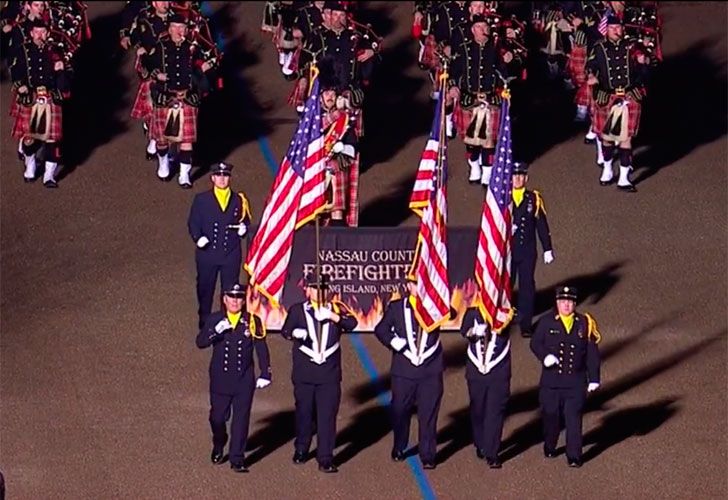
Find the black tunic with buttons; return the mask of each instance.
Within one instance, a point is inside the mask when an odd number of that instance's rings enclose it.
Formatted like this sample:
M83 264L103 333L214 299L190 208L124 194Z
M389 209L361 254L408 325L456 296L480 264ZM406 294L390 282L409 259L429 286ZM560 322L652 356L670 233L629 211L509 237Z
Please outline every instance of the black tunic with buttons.
M229 201L224 212L221 208L212 189L196 195L193 201L188 220L188 228L190 236L195 243L204 235L210 242L202 249L197 249L196 258L205 261L225 261L226 257L234 252L241 253L241 240L235 229L227 229L227 225L236 225L242 222L247 225L250 221L244 208L241 196L235 192L231 192Z
M373 48L369 40L353 29L347 27L339 31L337 31L323 27L313 33L307 42L302 55L302 64L298 64L303 70L299 72L301 76L308 76L308 64L312 62L314 58L319 62L325 58L331 61L333 73L332 77L337 81L339 89L347 89L353 86L357 87L361 86L362 74L362 64L357 61L357 52Z
M521 204L517 206L513 202L513 224L512 251L514 262L529 259L535 259L537 255L537 233L544 252L552 250L552 245L549 227L545 212L537 203L537 195L532 191L526 189Z
M214 347L209 367L210 383L210 389L211 393L232 395L251 385L243 382L255 377L253 351L255 351L258 361L260 373L260 378L270 380L271 376L269 352L265 338L254 338L250 333L250 322L252 317L257 335L264 331L262 323L259 317L243 311L239 322L235 328L219 333L215 332L215 326L226 317L225 311L220 311L210 315L196 338L198 348Z
M618 88L627 91L633 88L643 86L647 77L647 67L636 63L630 56L630 43L623 38L615 42L607 40L601 41L595 45L587 63L588 70L597 77L599 83L595 86L594 91L604 91L610 94L615 93Z
M531 350L541 362L542 366L541 387L562 388L585 386L587 382L600 383L600 356L596 340L588 335L588 322L585 315L578 313L574 313L574 320L570 333L567 332L558 314L552 311L540 320L530 343ZM559 364L548 368L543 365L544 358L551 353L559 359Z

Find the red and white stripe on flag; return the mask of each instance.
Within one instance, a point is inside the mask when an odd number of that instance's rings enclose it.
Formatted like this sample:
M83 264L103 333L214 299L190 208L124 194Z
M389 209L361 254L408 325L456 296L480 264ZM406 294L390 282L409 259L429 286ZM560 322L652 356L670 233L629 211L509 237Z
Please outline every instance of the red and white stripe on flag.
M441 185L425 209L421 221L418 242L418 250L419 258L416 269L417 285L415 315L422 329L429 332L440 326L449 319L451 299L448 274L447 243L447 211L446 188Z
M428 206L432 194L433 186L433 180L435 176L435 171L437 167L437 160L439 145L439 141L431 138L427 142L424 150L422 154L416 176L414 188L410 199L409 208L422 218L424 209Z
M511 319L513 314L511 303L511 280L510 276L512 215L510 205L504 211L500 209L491 191L488 190L484 201L479 234L475 266L475 278L479 288L479 297L478 306L481 313L491 326L492 330L497 333L507 326Z
M291 254L295 230L312 220L323 210L325 203L325 166L324 139L322 135L307 145L303 179L292 166L287 157L283 160L273 185L271 193L264 210L259 228L251 244L247 259L244 267L249 274L251 284L274 304L278 304L281 298Z

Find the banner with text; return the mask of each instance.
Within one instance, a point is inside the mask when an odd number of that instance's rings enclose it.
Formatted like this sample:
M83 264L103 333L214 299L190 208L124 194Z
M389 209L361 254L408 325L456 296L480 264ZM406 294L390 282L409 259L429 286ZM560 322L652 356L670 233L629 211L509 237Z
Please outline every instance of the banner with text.
M359 323L356 331L371 332L382 317L384 309L390 300L401 297L404 293L406 276L414 256L418 227L406 228L321 228L319 256L323 272L330 275L330 285L329 296L344 302L356 316ZM263 297L256 295L250 303L251 310L261 316L268 329L280 331L288 308L293 304L304 300L302 281L303 275L314 271L316 263L316 238L314 228L303 228L296 233L287 279L280 308L275 308ZM473 279L473 269L477 244L477 228L448 228L449 265L450 283L453 288L452 306L458 315L443 327L448 330L458 329L464 313L475 297L476 285Z

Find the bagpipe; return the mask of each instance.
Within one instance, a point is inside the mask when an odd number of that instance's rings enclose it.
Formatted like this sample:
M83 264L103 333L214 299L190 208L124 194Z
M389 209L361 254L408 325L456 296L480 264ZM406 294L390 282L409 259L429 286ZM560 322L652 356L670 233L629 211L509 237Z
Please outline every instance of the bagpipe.
M643 2L642 4L628 7L625 12L624 23L625 38L633 44L632 51L633 55L643 54L650 58L650 64L654 65L662 61L663 57L661 47L662 29L662 21L657 11L657 2Z
M219 73L219 69L222 63L223 53L217 45L210 29L208 19L193 5L177 5L171 6L174 12L185 17L188 27L188 38L195 50L201 54L203 60L212 66L205 74L197 67L193 74L194 83L200 90L202 96L208 95L210 91L223 89L223 80Z
M88 40L92 37L89 21L87 15L87 6L85 2L75 1L69 2L49 2L50 6L49 10L53 27L62 32L78 46L83 42Z

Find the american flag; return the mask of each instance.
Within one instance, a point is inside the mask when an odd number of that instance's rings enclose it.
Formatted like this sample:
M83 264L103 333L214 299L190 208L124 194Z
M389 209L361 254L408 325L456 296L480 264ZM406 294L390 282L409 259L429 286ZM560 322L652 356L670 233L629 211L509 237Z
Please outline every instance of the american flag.
M429 179L422 178L422 183L428 186L426 202L422 215L418 240L417 258L414 269L417 280L416 305L414 309L415 315L422 329L428 332L434 330L449 318L451 298L448 275L447 244L447 198L446 194L447 170L446 138L439 136L442 129L442 104L438 101L431 133L421 161L418 177L423 169L423 163L427 163L429 171ZM440 155L441 169L437 169L438 151ZM433 141L436 147L431 149ZM414 191L418 190L417 182Z
M252 241L244 267L251 277L251 284L277 306L280 300L290 258L295 230L312 220L322 211L325 205L325 163L324 138L322 134L319 98L319 81L315 80L297 129L279 169L264 210L259 228Z
M511 265L511 238L512 218L511 209L512 187L512 173L511 124L509 109L510 99L503 100L493 173L484 200L475 266L475 278L478 285L478 306L483 316L491 326L492 330L497 333L506 327L512 316L510 271Z
M436 175L437 159L440 142L440 135L441 105L440 100L444 92L440 92L439 95L430 135L422 154L416 176L414 188L410 199L409 208L422 218L423 211L428 205L432 196L432 191L434 187L433 181Z
M611 8L607 7L605 11L603 16L601 17L597 27L598 31L602 36L606 36L609 16L612 15Z

